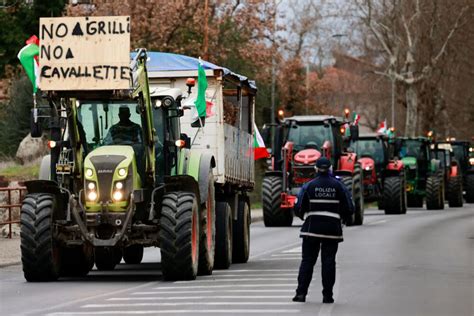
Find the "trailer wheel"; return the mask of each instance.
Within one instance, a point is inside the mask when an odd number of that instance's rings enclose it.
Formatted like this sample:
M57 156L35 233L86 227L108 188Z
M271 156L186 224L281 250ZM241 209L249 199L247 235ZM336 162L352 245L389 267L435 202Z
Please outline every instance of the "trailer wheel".
M245 195L240 197L239 196L239 201L237 213L237 220L233 221L233 248L232 263L245 263L248 261L250 248L250 225L251 221L250 210L250 205L248 197Z
M436 175L428 177L426 184L426 202L428 210L433 210L444 209L444 188L443 181L442 177Z
M262 184L262 199L263 213L264 223L266 227L291 226L293 221L293 215L292 210L288 209L286 210L281 208L281 194L283 191L283 181L281 177L273 176L264 177Z
M449 207L462 207L463 205L463 197L462 178L459 176L449 177L447 190L448 192L448 198L447 196Z
M126 264L140 264L143 258L144 249L143 245L136 244L127 247L123 249L123 258Z
M82 277L87 275L92 268L94 261L94 257L93 248L90 246L78 246L80 247L61 248L61 267L60 274L61 276Z
M201 275L211 275L213 270L215 257L215 218L215 195L214 178L211 170L208 177L208 197L203 210L201 221L201 238L200 243L199 266L198 273Z
M232 256L233 236L232 229L233 227L232 222L232 218L230 205L226 202L217 202L216 209L216 231L215 264L215 268L220 269L228 269L232 262Z
M198 208L198 203L194 194L187 192L171 192L163 195L160 223L160 233L161 261L163 276L166 280L194 280L197 275L199 259L199 248L200 230Z
M20 218L21 226L21 258L23 266L24 277L28 282L49 281L54 281L59 277L60 269L60 248L56 243L52 235L52 223L55 205L55 198L53 194L39 193L27 194L22 202Z
M95 247L94 251L95 257L95 262L96 268L100 271L109 271L114 270L116 266L121 260L121 249L114 247ZM118 259L120 255L120 260Z
M385 214L403 214L403 201L404 203L403 195L404 189L403 182L399 176L392 176L390 177L386 177L384 181L384 201L386 202L385 209Z
M465 196L467 204L468 203L474 203L474 174L467 174L466 177L466 196Z

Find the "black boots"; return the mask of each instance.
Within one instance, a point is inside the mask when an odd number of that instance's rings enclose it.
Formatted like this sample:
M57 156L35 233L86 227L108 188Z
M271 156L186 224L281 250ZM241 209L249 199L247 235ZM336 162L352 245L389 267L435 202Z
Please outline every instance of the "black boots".
M334 303L334 300L332 296L323 296L323 303L327 303L329 304Z
M292 300L295 302L305 302L305 295L301 295L297 294Z

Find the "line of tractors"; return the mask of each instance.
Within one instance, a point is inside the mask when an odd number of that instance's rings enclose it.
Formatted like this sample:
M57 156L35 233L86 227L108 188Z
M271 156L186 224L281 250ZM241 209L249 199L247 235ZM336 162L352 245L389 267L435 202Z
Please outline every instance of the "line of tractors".
M408 207L423 207L425 201L427 210L444 209L446 200L450 207L463 207L463 194L467 203L474 203L474 150L469 142L450 139L446 141L434 141L432 131L425 137L394 137L392 132L359 134L357 123L349 120L349 112L346 108L344 117L326 115L279 117L276 123L266 125L263 131L264 137L271 146L271 157L267 161L267 166L262 185L262 201L264 222L267 227L278 226L291 226L293 219L293 209L297 195L302 185L314 177L316 161L321 157L326 157L332 161L334 175L344 183L352 194L356 212L347 225L363 225L365 203L376 202L379 210L384 210L386 214L405 214Z

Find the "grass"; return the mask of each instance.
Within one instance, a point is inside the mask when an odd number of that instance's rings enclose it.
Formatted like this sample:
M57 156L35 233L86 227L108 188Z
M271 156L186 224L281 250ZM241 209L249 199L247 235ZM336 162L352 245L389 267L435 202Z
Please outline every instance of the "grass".
M5 162L0 162L0 176L5 178L11 181L18 181L29 180L38 178L39 170L39 163L38 161L30 163L23 165L17 163L13 161L9 161Z

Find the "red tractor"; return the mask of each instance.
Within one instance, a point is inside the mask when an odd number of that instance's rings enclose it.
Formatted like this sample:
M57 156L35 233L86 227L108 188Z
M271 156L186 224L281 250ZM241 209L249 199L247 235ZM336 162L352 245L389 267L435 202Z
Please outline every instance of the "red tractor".
M315 174L314 166L319 158L324 156L331 160L333 167L333 174L340 178L352 193L356 211L352 222L347 224L358 225L363 224L364 209L362 173L355 153L346 152L343 145L351 139L358 139L358 125L350 125L350 136L343 137L345 127L348 122L339 117L324 115L314 116L295 116L284 119L280 124L274 125L271 164L263 179L262 188L262 198L264 221L265 226L291 226L293 219L293 208L295 204L297 195L302 185L313 178Z
M367 202L377 202L379 209L384 209L386 214L405 214L407 209L406 202L404 167L402 161L397 159L392 159L393 155L393 149L390 143L387 135L375 133L361 134L359 138L351 144L352 149L357 153L363 174L364 194L364 200Z

